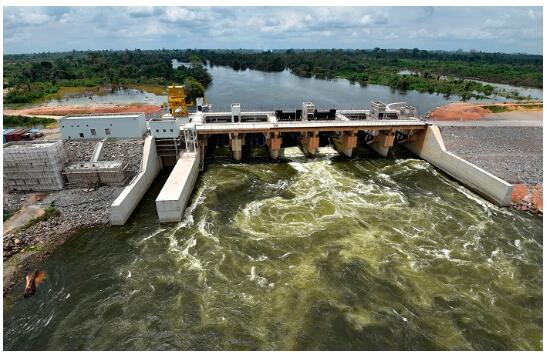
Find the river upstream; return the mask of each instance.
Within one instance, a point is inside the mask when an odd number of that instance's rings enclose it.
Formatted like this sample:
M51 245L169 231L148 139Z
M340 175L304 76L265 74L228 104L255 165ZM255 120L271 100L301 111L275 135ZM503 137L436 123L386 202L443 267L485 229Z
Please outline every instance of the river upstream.
M398 91L387 86L377 85L365 85L353 84L344 79L324 80L320 79L299 77L292 74L287 70L282 72L264 72L253 70L236 71L228 67L215 66L211 67L206 67L213 78L212 83L205 92L206 99L212 104L214 111L230 111L231 103L240 103L243 111L256 110L292 109L301 108L302 102L312 101L319 109L360 109L369 108L371 101L379 100L386 103L399 102L407 102L416 107L419 114L423 115L437 107L452 102L459 101L461 97L453 95L447 98L440 94L432 94L415 91ZM45 104L51 106L101 104L120 104L143 103L159 105L167 101L167 97L135 89L120 89L115 91L96 95L83 95L69 96L59 100L51 100ZM503 85L496 85L508 91L515 90L522 94L541 99L543 95L543 90ZM506 101L512 101L506 98L494 95L491 98L477 102ZM173 60L174 68L183 64Z
M285 161L277 164L260 157L236 165L223 157L211 158L197 185L182 223L160 226L153 203L167 175L162 174L126 227L103 227L78 234L54 252L40 267L47 272L47 279L31 299L22 299L23 283L4 299L4 350L16 350L102 350L303 349L462 349L511 349L542 350L542 219L515 211L494 206L434 169L431 165L401 152L393 158L377 158L364 154L350 161L341 158L328 146L314 159L305 159L297 148L287 148Z

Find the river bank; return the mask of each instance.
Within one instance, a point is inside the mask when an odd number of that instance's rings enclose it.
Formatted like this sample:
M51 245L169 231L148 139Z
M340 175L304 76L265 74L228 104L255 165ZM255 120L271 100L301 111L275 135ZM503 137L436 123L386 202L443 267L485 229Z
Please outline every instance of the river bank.
M467 127L441 127L445 145L448 150L504 180L512 184L514 188L512 202L512 207L519 210L542 215L543 211L543 196L542 192L543 172L543 127L491 127L469 126Z
M117 113L138 112L143 112L146 114L159 114L161 111L161 106L144 104L119 105L103 104L88 104L84 105L68 105L51 107L53 106L42 106L17 109L4 109L3 113L4 115L25 116L42 116L61 117L66 115L81 114Z
M3 292L4 296L13 286L24 284L24 275L33 270L52 252L69 239L80 231L103 225L109 224L109 206L124 188L103 186L97 189L68 189L48 194L41 203L32 205L44 208L51 202L60 213L45 220L40 221L28 227L23 226L3 235L3 257L4 261L3 276ZM33 193L25 194L17 193L14 198L25 199L32 198ZM6 197L4 197L4 209L6 209Z
M519 103L509 102L501 103L496 103L494 102L485 104L462 102L456 102L437 107L427 114L425 117L431 120L448 121L455 120L479 120L489 116L493 113L521 111L543 111L543 103L541 102Z
M10 193L4 192L3 205L3 210L15 212L7 222L24 214L30 209L37 211L38 219L32 219L16 228L10 228L3 236L3 257L4 261L3 278L3 291L4 295L17 284L21 282L27 272L31 271L51 253L70 238L82 231L110 224L110 205L125 187L103 186L97 188L83 188L65 189L49 193ZM138 173L142 156L143 139L128 139L118 140L114 139L105 141L103 148L103 160L118 160L128 164L128 182ZM64 146L69 162L89 161L96 142L86 141L65 141ZM53 208L56 212L46 218L39 218L47 208Z

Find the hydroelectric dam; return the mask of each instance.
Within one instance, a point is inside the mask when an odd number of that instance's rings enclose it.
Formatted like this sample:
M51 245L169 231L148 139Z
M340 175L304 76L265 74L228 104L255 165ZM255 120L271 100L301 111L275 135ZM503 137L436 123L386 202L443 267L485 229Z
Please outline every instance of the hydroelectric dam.
M230 146L234 161L242 161L244 154L244 146L249 145L267 147L271 159L277 160L283 157L285 147L299 145L306 156L312 158L316 155L320 146L331 145L343 156L350 158L358 144L364 144L379 155L386 157L394 145L402 146L485 198L500 206L509 206L511 201L512 185L446 150L439 128L422 120L417 116L415 108L404 103L385 104L380 102L372 102L369 109L353 110L318 110L312 102L302 102L302 108L289 111L278 110L270 111L243 111L239 104L232 104L230 112L212 112L199 100L196 111L183 118L176 118L168 114L148 121L148 134L145 140L143 155L139 172L111 205L110 220L113 225L124 225L130 217L144 195L164 166L173 168L168 178L155 201L158 217L161 223L176 222L181 220L199 174L204 169L205 157L209 149L218 146Z

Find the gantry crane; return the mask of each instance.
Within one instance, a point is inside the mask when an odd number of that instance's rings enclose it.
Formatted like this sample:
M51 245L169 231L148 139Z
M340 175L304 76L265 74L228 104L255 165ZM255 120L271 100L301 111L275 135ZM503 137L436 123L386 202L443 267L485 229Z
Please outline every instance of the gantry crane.
M186 95L185 91L184 86L168 86L168 102L169 112L172 116L177 117L184 117L188 116L188 112L186 102Z

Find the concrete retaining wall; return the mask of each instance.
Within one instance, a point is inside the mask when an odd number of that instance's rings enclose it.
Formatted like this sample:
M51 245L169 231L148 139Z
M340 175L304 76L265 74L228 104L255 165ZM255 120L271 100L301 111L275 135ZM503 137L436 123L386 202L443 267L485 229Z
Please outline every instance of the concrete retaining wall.
M141 169L138 174L116 199L111 205L110 218L112 225L124 225L129 218L152 183L158 174L161 168L161 164L157 154L155 140L152 136L146 138L143 149L143 155L141 163Z
M457 180L471 189L482 195L489 200L501 206L507 206L511 204L512 185L484 170L451 153L446 150L439 128L436 126L428 126L427 130L418 133L413 137L412 141L402 144L402 145L422 158L445 172Z
M172 222L177 222L182 219L188 200L193 190L199 171L199 154L195 153L185 152L178 160L176 164L156 200L156 205L159 221L163 223Z

